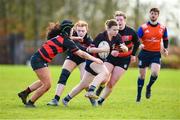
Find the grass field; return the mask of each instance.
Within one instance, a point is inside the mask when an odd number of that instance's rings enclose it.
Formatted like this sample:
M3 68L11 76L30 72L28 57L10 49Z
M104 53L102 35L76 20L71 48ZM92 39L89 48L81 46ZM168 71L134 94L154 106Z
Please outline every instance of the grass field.
M36 104L37 108L33 109L29 109L24 107L18 97L17 98L17 93L33 82L36 78L34 73L29 66L14 66L0 65L0 119L88 119L92 120L111 119L166 119L180 119L180 70L162 69L160 73L159 77L152 90L152 98L149 100L146 99L144 95L145 93L145 89L143 89L143 95L141 103L135 103L136 91L136 84L138 73L138 69L129 69L116 86L111 96L107 99L102 107L92 107L87 99L84 97L85 91L84 91L76 97L70 102L69 107L65 107L61 104L57 107L50 107L45 104L51 100L54 95L55 88L61 69L60 67L56 66L50 66L51 71L53 79L53 83L52 87L43 97L38 100ZM79 72L77 68L72 74L69 79L67 86L62 97L64 97L73 87L73 86L79 82ZM147 74L146 84L147 84L150 73L149 70Z

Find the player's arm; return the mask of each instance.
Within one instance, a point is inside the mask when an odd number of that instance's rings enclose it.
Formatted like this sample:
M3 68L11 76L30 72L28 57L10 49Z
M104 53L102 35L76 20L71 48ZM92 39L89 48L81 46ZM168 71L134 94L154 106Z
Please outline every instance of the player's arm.
M131 62L136 62L136 54L139 47L140 43L138 36L134 30L133 32L133 36L132 34L133 39L132 37L133 46L131 58Z
M87 53L81 50L79 50L75 52L74 53L82 58L90 60L95 62L99 64L102 64L103 62L103 61L99 59L94 57Z
M99 34L99 36L98 34L92 43L86 50L87 52L92 53L97 53L106 52L110 51L109 47L107 47L105 46L100 48L96 47L97 45L95 44L100 43L98 42L103 40L101 40L102 38L101 34Z
M128 52L128 48L122 40L121 36L120 35L119 33L117 36L118 41L117 39L116 41L116 45L115 43L112 47L111 55L115 57L116 57L120 56L122 52Z
M119 34L117 35L117 38L118 40L116 40L117 42L116 42L117 45L113 46L114 47L114 50L117 50L118 51L128 52L128 47L126 46L125 43L122 41L121 35ZM118 45L118 46L117 46Z
M99 64L102 64L103 62L103 61L99 59L94 57L87 53L81 50L76 46L74 42L69 39L66 38L66 40L64 40L64 45L63 43L64 47L65 47L71 51L72 53L77 55L81 57L82 58L86 59L91 60Z
M139 44L139 49L143 49L144 48L144 44L142 44L142 39L140 38L142 38L144 34L143 29L142 27L139 27L137 33L139 39L140 45Z
M83 42L83 38L78 36L71 36L70 39L74 41L76 41Z
M73 31L71 35L70 34L70 39L74 41L76 41L83 42L83 38L78 36L76 31Z
M105 47L107 46L99 48L93 47L89 46L91 47L89 47L85 50L90 53L95 53L108 52L110 50L109 47Z
M140 43L138 36L134 31L133 36L133 40L132 38L133 46L132 55L135 56L139 47Z
M163 44L164 48L163 48L162 52L166 57L168 54L168 49L167 51L169 42L168 40L168 36L167 29L165 28L163 36Z

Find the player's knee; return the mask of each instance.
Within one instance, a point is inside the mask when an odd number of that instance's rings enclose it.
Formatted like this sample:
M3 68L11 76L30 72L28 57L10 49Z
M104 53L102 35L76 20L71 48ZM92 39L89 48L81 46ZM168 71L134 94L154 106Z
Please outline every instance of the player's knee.
M157 80L158 76L158 74L156 73L151 73L151 75L150 79L155 80L153 81Z
M81 88L84 89L88 89L89 88L89 84L87 83L83 83L85 84L81 84Z
M110 89L112 89L114 85L112 82L108 82L107 87Z
M44 91L48 91L51 87L51 82L46 82L44 85Z
M139 77L141 79L145 79L145 74L143 73L141 73Z
M61 74L59 78L58 85L60 83L64 85L66 85L67 79L69 78L70 74L70 72L66 69L62 69L62 70Z
M158 76L158 72L157 71L153 71L151 74L152 76L157 77Z
M105 79L104 80L107 78L108 78L110 74L108 70L104 70L103 72L104 76Z

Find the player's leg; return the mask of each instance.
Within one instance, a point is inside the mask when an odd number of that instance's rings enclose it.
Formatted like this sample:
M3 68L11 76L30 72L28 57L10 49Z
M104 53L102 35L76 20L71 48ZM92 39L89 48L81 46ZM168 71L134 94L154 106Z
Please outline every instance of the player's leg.
M81 81L85 72L85 62L84 62L79 65L80 75L80 76ZM92 106L96 106L96 101L93 99L89 98L90 102ZM88 88L88 86L86 89L87 92Z
M92 98L93 98L97 99L98 97L94 92L97 87L99 87L99 86L102 82L102 81L107 79L109 76L110 75L108 70L104 64L102 65L103 64L98 64L94 62L90 65L90 66L93 71L97 73L97 74L90 85L88 91L85 95L85 97Z
M51 85L51 79L50 72L48 68L49 67L43 67L45 68L41 68L36 70L35 71L38 77L42 84L36 91L35 89L35 92L32 96L31 98L26 105L28 107L34 107L34 102L39 99L42 95L50 89Z
M29 86L24 90L19 93L18 94L18 95L22 100L23 103L26 104L26 100L29 94L39 88L42 84L43 83L39 80L35 81L34 83Z
M55 94L54 99L53 98L50 102L49 101L47 105L56 106L58 106L58 103L60 99L60 95L61 96L63 92L67 81L71 73L77 65L75 62L69 59L66 59L63 65L61 74L58 81L56 88L56 90Z
M99 105L103 105L102 104L107 97L109 96L112 91L113 88L117 82L122 76L125 72L126 70L120 67L116 66L115 66L112 72L112 74L110 80L110 82L109 80L105 88L102 93L102 94L99 99L98 102Z
M102 82L96 91L96 95L99 96L105 87L106 83L110 80L111 76L111 73L114 67L111 63L107 62L104 62L104 64L106 67L107 69L108 67L109 74L110 72L109 78L106 79L102 81Z
M110 74L108 79L103 81L102 82L96 91L96 95L99 96L100 96L101 93L105 87L107 82L110 80L111 76L111 74Z
M141 50L138 57L139 59L138 65L139 69L139 74L137 82L137 93L136 102L140 102L141 98L141 94L144 84L146 74L146 70L147 68L150 64L151 58L150 59L151 53L147 52L143 50Z
M83 89L87 88L92 81L94 77L95 76L90 73L86 71L85 72L82 79L79 84L74 87L62 101L65 106L67 106L68 102L74 97L80 93Z
M137 95L136 102L140 102L141 98L141 94L144 84L145 77L146 73L146 67L144 68L139 68L139 74L140 74L137 81Z
M79 65L80 75L80 79L81 81L85 72L85 64L87 63L84 62L80 64Z
M151 73L150 80L146 88L146 97L148 100L151 96L151 88L152 86L155 82L157 80L158 74L160 70L160 64L156 63L152 63L151 66Z

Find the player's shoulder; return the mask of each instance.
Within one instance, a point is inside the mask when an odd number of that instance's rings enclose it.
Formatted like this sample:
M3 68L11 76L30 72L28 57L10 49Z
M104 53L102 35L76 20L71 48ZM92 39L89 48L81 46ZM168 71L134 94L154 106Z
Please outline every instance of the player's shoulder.
M142 29L144 29L148 28L148 24L146 23L145 23L141 25Z
M159 23L159 25L161 29L165 29L167 27L163 24Z
M126 25L126 29L131 32L136 32L136 30L132 27L128 25Z
M101 33L97 34L96 38L101 39L99 38L103 39L106 35L107 34L106 31L102 31L104 32L99 32Z

